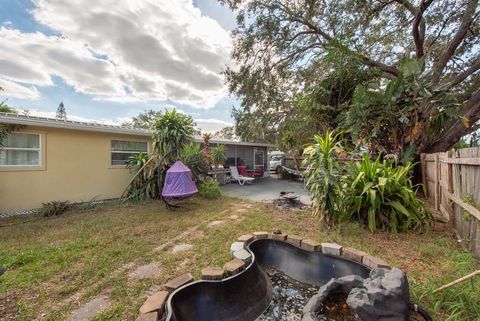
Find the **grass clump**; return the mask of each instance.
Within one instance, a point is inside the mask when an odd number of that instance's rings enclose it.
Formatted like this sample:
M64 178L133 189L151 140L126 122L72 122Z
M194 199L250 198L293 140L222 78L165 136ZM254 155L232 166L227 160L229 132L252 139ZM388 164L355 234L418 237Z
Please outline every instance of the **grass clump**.
M68 201L50 201L52 202L42 203L42 207L40 209L39 214L44 217L48 217L57 216L64 214L70 207L70 205Z

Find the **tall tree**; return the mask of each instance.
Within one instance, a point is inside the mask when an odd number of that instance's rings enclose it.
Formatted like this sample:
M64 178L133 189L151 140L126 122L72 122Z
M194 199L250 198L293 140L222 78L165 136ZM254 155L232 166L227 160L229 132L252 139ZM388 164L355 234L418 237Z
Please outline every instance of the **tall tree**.
M397 117L394 122L399 129L396 138L393 131L387 132L402 150L404 145L415 146L416 153L442 151L448 149L463 136L479 128L480 112L480 60L479 15L478 0L448 1L420 0L348 0L344 1L326 0L222 0L237 11L238 26L233 32L234 45L233 56L240 68L226 70L226 75L230 91L241 97L243 110L248 112L252 109L265 115L287 115L291 111L294 98L304 92L306 87L315 82L330 70L335 67L335 63L330 63L325 59L331 54L348 57L368 69L379 73L376 90L373 86L364 86L367 93L384 90L388 81L396 81L388 88L396 94L393 108ZM369 118L383 113L366 113ZM415 75L407 70L411 67L415 69ZM403 112L404 106L408 104L408 112ZM385 119L378 117L377 125ZM396 84L407 88L394 88ZM277 125L284 120L280 116ZM391 93L383 92L387 98ZM417 134L428 131L428 135ZM363 108L374 108L370 105Z
M219 138L230 140L232 140L236 138L235 131L235 127L233 126L229 126L222 128L222 129L215 132L213 136Z
M60 102L59 106L57 108L56 115L56 119L61 120L67 120L66 109L63 102Z
M122 123L121 126L124 127L135 129L151 129L156 119L157 119L163 115L163 112L150 109L151 110L146 110L140 113L135 117L134 118L133 116L131 121L127 121Z

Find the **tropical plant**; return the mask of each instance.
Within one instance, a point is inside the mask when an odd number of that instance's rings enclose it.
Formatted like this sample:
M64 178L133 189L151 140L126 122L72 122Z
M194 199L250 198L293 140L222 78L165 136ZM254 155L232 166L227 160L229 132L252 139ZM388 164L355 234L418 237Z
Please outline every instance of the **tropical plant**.
M164 158L164 164L168 165L179 159L183 147L192 142L195 133L193 120L190 116L179 113L174 109L170 111L166 110L162 116L156 119L152 127L154 131L153 136L153 142L154 152L157 157Z
M211 159L214 165L216 166L220 166L224 164L226 162L227 158L225 149L225 145L221 144L219 144L216 146L211 148L210 155L211 153Z
M204 198L209 199L216 199L220 197L221 193L218 181L211 179L206 179L199 184L199 195Z
M158 189L156 183L155 174L156 168L153 166L144 167L147 162L149 158L148 154L144 153L140 153L129 157L128 161L126 165L130 172L135 174L138 173L140 174L136 175L131 183L128 198L132 200L142 201L154 198L158 195Z
M153 149L152 153L148 159L135 173L122 196L128 199L138 199L139 196L144 197L153 197L151 196L160 197L160 193L153 194L150 182L156 182L155 191L159 191L163 185L164 176L165 172L176 160L180 159L184 147L193 141L193 136L195 132L193 119L186 115L178 113L175 109L170 111L166 110L152 125L154 132L152 136L153 144ZM134 183L141 174L143 177L142 179L145 184L135 185ZM170 205L164 200L168 207Z
M202 151L202 144L195 142L187 145L183 148L180 156L180 160L189 168L190 168L194 177L195 177L197 181L202 173L206 172L207 164L206 160Z
M307 146L304 150L304 157L303 166L306 168L304 174L307 189L309 190L314 206L315 212L319 214L321 219L330 225L343 219L343 211L341 207L341 191L340 187L341 169L339 164L336 158L336 154L343 149L340 142L340 133L337 134L327 131L324 136L314 135L314 143Z
M373 162L366 153L361 161L353 163L343 181L344 198L343 200L346 212L352 217L356 216L358 220L365 223L372 232L378 228L395 232L422 227L433 219L432 215L417 197L409 173L414 168L412 164L395 167L392 162L386 160L382 161L378 158Z

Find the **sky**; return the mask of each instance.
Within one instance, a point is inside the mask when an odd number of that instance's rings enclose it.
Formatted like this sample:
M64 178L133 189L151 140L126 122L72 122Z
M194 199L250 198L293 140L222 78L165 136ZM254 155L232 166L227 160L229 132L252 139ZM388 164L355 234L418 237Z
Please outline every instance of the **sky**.
M221 71L233 64L230 57L232 47L230 32L235 26L235 14L214 0L0 0L0 85L4 90L0 92L0 100L8 99L7 104L18 109L27 110L33 115L53 117L60 102L64 102L69 120L92 120L105 123L122 123L146 109L161 110L174 107L181 112L192 116L201 130L214 131L232 124L231 108L238 105L238 99L229 95Z

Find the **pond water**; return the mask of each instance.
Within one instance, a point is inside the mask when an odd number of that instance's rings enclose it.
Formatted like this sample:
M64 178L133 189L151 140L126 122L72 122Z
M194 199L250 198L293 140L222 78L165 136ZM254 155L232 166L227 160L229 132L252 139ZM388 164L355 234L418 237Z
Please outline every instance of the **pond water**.
M301 321L303 313L302 312L303 308L311 297L318 292L318 287L296 281L283 273L274 269L267 269L266 271L271 280L273 288L273 298L271 303L267 309L256 321Z

